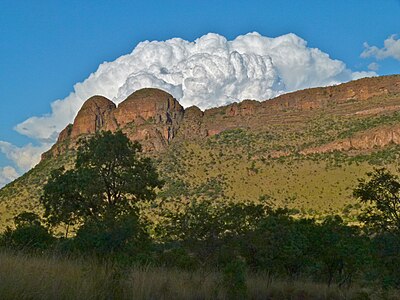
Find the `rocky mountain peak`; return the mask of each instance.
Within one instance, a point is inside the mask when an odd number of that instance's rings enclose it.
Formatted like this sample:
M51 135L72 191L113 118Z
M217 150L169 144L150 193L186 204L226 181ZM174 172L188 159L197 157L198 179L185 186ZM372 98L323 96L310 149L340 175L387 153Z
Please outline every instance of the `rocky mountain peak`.
M119 126L123 126L129 123L134 122L140 124L150 120L157 124L159 123L170 124L178 122L182 119L184 110L177 100L173 98L173 96L166 92L155 88L144 88L146 89L141 89L133 93L120 103L114 113L114 114Z
M121 130L132 140L137 140L142 144L144 151L159 151L164 149L174 140L184 140L203 139L231 129L243 128L255 131L264 130L279 123L289 127L291 122L306 122L316 115L330 113L347 119L351 114L356 118L376 112L382 114L388 111L398 111L400 106L395 100L383 103L384 99L397 99L400 94L400 76L385 76L374 78L366 78L334 86L308 89L286 94L270 100L261 102L253 100L247 100L222 107L212 108L203 112L196 106L189 107L185 110L173 96L166 92L155 88L146 88L135 91L117 106L107 98L100 96L93 96L86 101L77 115L73 124L68 125L60 134L58 141L49 152L43 155L57 155L67 149L75 147L80 136L93 134L100 130ZM361 133L352 140L351 146L343 147L331 144L303 151L305 153L324 152L336 149L358 148L362 149L377 146L380 135L386 135L387 128L373 133ZM359 146L356 141L363 141L368 134L372 136L367 146ZM397 139L385 139L385 141L397 143Z
M102 96L93 96L85 102L75 118L71 132L71 137L75 138L83 134L92 134L100 130L105 129L115 129L116 125L112 115L114 110L115 110L116 106L112 101Z

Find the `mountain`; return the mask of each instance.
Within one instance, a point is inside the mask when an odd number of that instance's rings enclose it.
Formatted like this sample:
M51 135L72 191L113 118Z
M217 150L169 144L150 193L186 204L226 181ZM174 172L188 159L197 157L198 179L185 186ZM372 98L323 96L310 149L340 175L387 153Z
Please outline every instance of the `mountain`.
M161 90L148 88L136 91L117 106L107 98L100 96L91 97L84 104L73 122L60 133L58 140L50 150L42 155L42 161L33 169L0 190L0 223L3 227L9 223L13 215L24 210L39 210L38 201L42 186L51 170L64 165L68 167L72 165L75 150L79 139L91 135L100 130L122 130L130 139L140 141L146 154L154 158L161 175L166 181L166 185L159 195L160 199L185 201L195 198L208 198L222 201L229 199L240 201L268 199L277 205L291 207L299 213L318 217L330 213L339 213L351 220L360 208L351 196L352 190L360 177L377 166L386 166L391 169L397 168L400 145L400 75L361 79L336 86L309 89L286 94L273 99L261 102L249 100L203 111L194 106L185 109L169 94Z

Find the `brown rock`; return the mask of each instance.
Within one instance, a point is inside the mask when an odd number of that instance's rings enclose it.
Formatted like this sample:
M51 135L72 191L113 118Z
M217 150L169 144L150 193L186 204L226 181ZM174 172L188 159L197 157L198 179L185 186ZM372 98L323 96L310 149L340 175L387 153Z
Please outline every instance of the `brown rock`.
M228 106L225 113L229 116L243 116L254 115L258 109L256 108L260 106L260 102L253 100L245 100L239 103L232 103L234 104Z
M158 89L146 88L137 91L132 94L125 100L119 104L114 114L118 124L122 127L131 122L137 122L138 117L146 121L150 121L156 123L171 124L179 122L182 119L184 110L177 100L173 98L170 94Z
M160 151L169 145L174 139L185 140L202 139L231 129L244 128L250 131L262 132L278 126L300 126L321 112L337 114L338 116L357 117L373 114L383 114L400 109L398 101L390 102L386 99L395 99L400 93L400 76L385 76L387 77L366 78L335 86L309 89L286 94L270 100L262 102L247 100L222 107L208 109L203 112L195 106L184 109L171 95L158 89L148 88L136 91L116 107L110 100L100 96L94 96L87 100L76 117L72 126L68 126L60 134L58 141L49 152L59 156L68 147L72 148L76 146L76 141L80 135L92 134L100 130L123 130L131 140L138 140L142 145L145 151ZM348 139L338 140L328 144L304 150L303 154L331 151L335 150L346 151L353 149L370 149L374 147L382 147L392 142L400 145L400 128L389 127L379 129L358 134ZM288 153L277 153L272 156L282 156Z
M137 91L130 95L127 99L120 103L118 107L114 112L114 116L120 128L125 128L125 131L130 139L141 141L144 151L163 150L172 140L176 134L184 114L184 109L173 96L159 89L146 88Z
M58 137L57 143L62 142L70 138L73 126L72 124L68 124L60 133Z
M390 127L386 127L386 126L358 133L352 137L345 139L326 144L318 147L306 149L300 152L300 154L304 154L323 153L335 151L363 150L367 150L377 148L381 148L386 146L392 143L396 144L400 144L400 125Z
M93 96L86 101L83 105L81 109L78 113L74 121L71 133L71 137L75 138L83 134L92 134L100 130L116 130L118 126L114 119L113 114L114 109L115 110L116 106L113 102L106 98L102 96Z

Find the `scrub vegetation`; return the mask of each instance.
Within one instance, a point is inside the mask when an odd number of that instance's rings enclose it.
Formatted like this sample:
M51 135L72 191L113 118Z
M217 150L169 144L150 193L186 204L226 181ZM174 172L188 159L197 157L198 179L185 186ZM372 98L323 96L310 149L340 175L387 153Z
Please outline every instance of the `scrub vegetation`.
M327 212L316 216L313 212L296 209L292 206L295 197L277 201L267 193L255 199L250 193L247 200L238 202L226 189L226 178L210 172L206 183L200 181L190 185L183 176L172 177L182 166L170 154L169 172L161 165L166 175L161 180L154 161L142 155L140 145L132 142L122 133L103 132L81 143L74 160L68 169L63 166L56 168L44 182L39 202L42 215L37 214L35 210L28 210L13 216L13 226L7 227L0 237L0 296L4 299L225 299L399 299L400 277L398 266L400 262L400 221L399 217L400 179L396 173L385 168L376 168L360 178L350 192L354 205L345 207L342 215ZM261 171L258 163L250 163L247 170L249 178ZM217 165L218 157L213 155L213 165ZM332 171L331 166L326 164L326 172ZM285 163L291 163L297 159L292 158Z

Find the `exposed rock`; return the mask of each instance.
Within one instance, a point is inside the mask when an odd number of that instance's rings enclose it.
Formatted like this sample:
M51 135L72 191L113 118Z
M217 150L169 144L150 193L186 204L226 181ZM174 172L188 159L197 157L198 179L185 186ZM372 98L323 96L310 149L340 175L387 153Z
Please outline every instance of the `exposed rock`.
M82 135L93 134L100 130L109 130L114 131L120 128L130 139L140 141L145 151L160 151L164 149L174 140L184 140L201 139L218 134L226 130L238 128L246 128L250 130L267 130L270 123L276 126L304 123L304 119L316 112L335 111L343 116L355 116L360 117L372 114L379 114L400 109L399 103L387 102L385 107L378 102L388 96L400 98L400 76L386 76L388 77L367 78L331 87L309 89L286 94L270 100L262 102L247 100L222 107L212 108L203 112L197 107L193 106L184 110L177 100L168 93L158 89L147 88L136 91L116 107L114 103L102 96L93 96L85 102L75 119L73 125L69 125L61 132L57 142L49 152L53 155L58 155L68 148L75 147L77 139ZM400 128L389 127L361 133L348 139L339 140L319 147L307 149L301 153L305 154L337 150L346 151L352 149L368 149L385 146L390 143L400 143ZM283 153L278 152L270 154L272 157L288 155L287 150ZM373 105L362 106L370 98Z
M369 115L374 115L385 112L396 111L400 110L400 105L393 105L389 106L381 107L376 108L359 111L355 112L354 115L360 115L358 116ZM348 114L351 115L353 114Z
M119 126L124 127L127 123L135 122L139 119L146 121L150 120L156 124L163 124L174 125L182 119L184 110L177 100L175 99L169 94L161 90L146 88L137 91L130 95L127 99L120 103L114 114L115 117Z
M77 115L72 125L68 125L60 134L57 142L48 153L44 153L42 160L50 155L59 155L67 149L76 147L78 138L84 135L90 135L102 130L107 130L114 131L120 128L132 140L136 140L141 141L144 151L159 151L165 148L172 140L176 135L179 125L183 118L184 110L182 106L169 94L161 90L148 88L136 91L132 94L117 107L113 102L106 98L101 96L93 96L86 101Z
M130 127L130 130L124 130L131 139L142 141L143 147L145 151L150 151L154 150L158 151L164 149L172 140L176 134L180 123L183 118L184 110L177 100L173 98L170 94L158 89L146 88L137 91L130 95L127 99L120 103L114 114L116 120L120 128ZM139 127L144 126L144 128Z
M73 126L73 124L68 124L60 133L58 137L57 143L63 142L64 141L70 138Z
M396 75L397 76L389 76L365 78L335 86L331 86L322 88L311 88L282 95L268 101L262 102L262 105L271 109L288 109L309 110L316 109L343 103L355 101L363 101L378 96L400 93L400 76Z
M376 148L381 148L386 146L392 143L395 144L400 144L400 125L395 126L386 126L355 134L353 137L336 141L317 147L306 149L300 152L300 154L304 154L323 153L335 151L363 150L365 150Z
M93 96L86 101L83 105L81 109L78 113L74 121L71 133L71 138L75 138L83 134L93 134L98 131L103 129L108 130L116 130L118 126L113 116L113 112L116 106L113 102L106 98L102 96Z
M241 102L232 104L228 106L226 110L226 115L231 116L242 116L253 115L256 113L257 109L261 104L260 102L253 100L245 100Z

